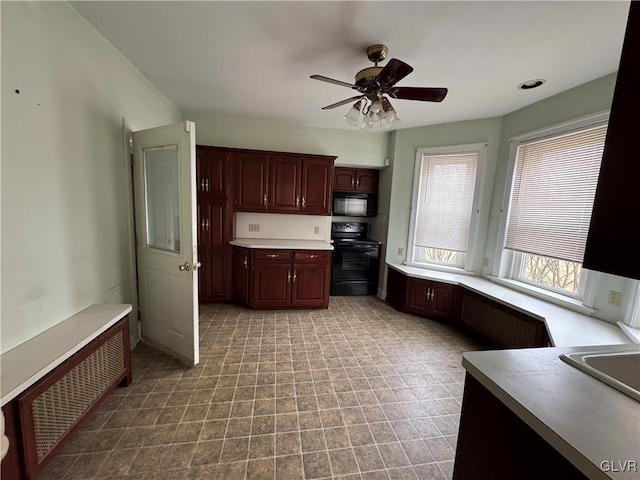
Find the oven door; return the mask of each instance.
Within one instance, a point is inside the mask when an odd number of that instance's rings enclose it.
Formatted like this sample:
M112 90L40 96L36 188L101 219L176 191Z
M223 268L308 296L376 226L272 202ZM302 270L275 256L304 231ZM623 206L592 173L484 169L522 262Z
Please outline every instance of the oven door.
M332 295L360 295L375 294L377 290L378 276L378 247L369 245L343 245L339 244L334 247L331 292Z

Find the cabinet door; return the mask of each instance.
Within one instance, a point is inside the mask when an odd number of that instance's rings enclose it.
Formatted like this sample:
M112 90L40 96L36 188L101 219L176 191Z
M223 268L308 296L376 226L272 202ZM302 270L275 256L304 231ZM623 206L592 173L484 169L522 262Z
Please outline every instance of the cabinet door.
M228 191L228 175L227 173L229 160L229 156L227 152L216 148L203 146L196 146L197 158L197 178L198 192L204 194L227 195Z
M200 195L198 199L198 258L202 267L198 270L199 288L199 300L203 302L222 300L227 300L231 298L231 264L229 243L232 228L231 223L232 215L226 198Z
M198 199L198 247L218 247L226 245L225 239L226 199L213 198L201 195Z
M273 307L285 307L290 304L291 296L291 263L257 263L252 266L251 277L252 275L252 298L251 305L254 307L268 306Z
M303 159L302 164L301 187L301 205L300 212L307 214L330 215L332 202L331 195L331 183L332 177L333 161L320 159Z
M361 193L377 193L378 189L378 185L379 171L371 169L367 169L365 170L357 170L355 178L355 191Z
M231 280L229 265L230 249L227 247L205 248L199 248L198 258L202 266L198 271L199 287L199 300L202 302L210 302L227 300L230 298Z
M249 298L248 270L249 266L249 252L246 248L233 247L233 298L237 301L243 304L248 304Z
M292 283L292 298L291 303L295 306L322 307L328 307L330 283L330 268L328 263L324 264L300 264L296 263L293 267L294 273Z
M640 71L640 2L631 2L622 52L617 77L598 182L586 245L583 264L584 268L632 278L640 279L640 234L637 228L632 228L633 218L637 218L637 206L639 202L638 183L640 172L636 142L638 131L637 115L640 110L640 91L639 87Z
M333 191L354 191L355 187L355 179L356 173L355 169L340 167L336 167L334 173L334 178Z
M434 318L448 318L453 316L454 312L456 285L443 284L432 281L430 286L432 294L430 295L429 310L430 316Z
M423 315L427 313L429 308L429 304L430 282L424 280L409 278L407 283L408 287L407 296L407 310L413 313Z
M300 187L301 159L293 157L281 157L273 156L269 158L270 174L269 199L267 207L268 211L278 213L286 213L299 211L301 202Z
M238 211L245 211L262 212L266 210L267 204L268 156L261 154L238 154L235 159L236 185L235 209Z

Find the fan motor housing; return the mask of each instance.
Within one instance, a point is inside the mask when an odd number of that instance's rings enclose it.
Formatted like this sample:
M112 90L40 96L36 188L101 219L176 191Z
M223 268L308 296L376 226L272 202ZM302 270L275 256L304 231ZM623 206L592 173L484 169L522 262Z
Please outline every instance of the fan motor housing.
M355 76L355 84L362 87L368 87L377 85L375 81L381 71L384 68L375 66L366 68L358 72Z

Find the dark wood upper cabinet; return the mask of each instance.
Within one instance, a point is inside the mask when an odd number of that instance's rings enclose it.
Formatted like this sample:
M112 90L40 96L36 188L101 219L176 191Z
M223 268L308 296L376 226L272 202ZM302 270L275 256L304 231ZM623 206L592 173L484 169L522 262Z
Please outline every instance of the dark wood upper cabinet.
M341 167L335 167L333 191L368 193L377 193L379 180L379 171L374 169L360 169Z
M300 193L302 198L300 208L301 213L307 214L326 215L331 215L332 200L331 196L332 186L333 160L308 158L302 160L301 181Z
M377 193L378 190L379 172L378 170L368 169L366 170L357 170L355 180L355 191L362 193Z
M300 187L300 182L302 163L299 158L291 157L270 156L269 161L269 198L267 209L271 211L275 211L283 213L299 211L301 202Z
M631 2L626 32L616 83L603 156L583 264L585 268L640 280L640 231L637 227L637 207L640 202L638 187L640 180L640 161L635 141L638 135L638 125L637 116L640 111L640 2Z
M267 198L268 162L269 159L267 155L258 153L241 153L235 155L235 173L236 177L235 208L236 211L264 212L267 208L268 196Z
M355 169L340 167L335 167L334 180L334 185L333 189L336 191L354 191L355 185Z
M227 195L229 191L229 166L230 156L225 150L215 147L201 146L197 146L196 152L197 160L196 164L197 176L198 181L197 185L199 193L217 195Z
M276 213L297 213L329 216L331 212L331 199L334 157L270 152L257 152L253 153L238 153L235 158L236 186L236 194L235 207L236 211Z

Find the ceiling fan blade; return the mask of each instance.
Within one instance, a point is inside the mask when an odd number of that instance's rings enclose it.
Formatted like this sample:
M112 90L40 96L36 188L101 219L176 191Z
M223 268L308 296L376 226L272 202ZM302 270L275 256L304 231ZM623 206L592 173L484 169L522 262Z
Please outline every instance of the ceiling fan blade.
M350 103L354 101L362 98L362 95L358 95L360 96L355 96L351 98L323 107L322 110L326 110L331 109Z
M389 94L392 98L412 100L437 102L441 102L446 97L448 90L447 88L431 88L409 87L395 87Z
M413 67L393 57L384 67L376 79L380 86L385 87L389 87L394 85L400 80L404 78L413 71Z
M311 75L310 78L325 82L356 89L358 88L356 85L341 81L320 75Z

